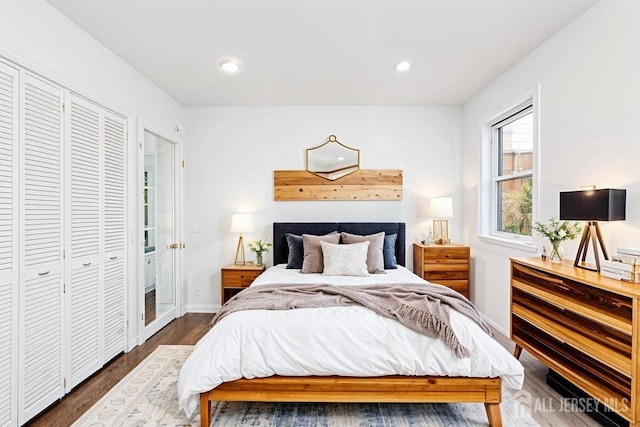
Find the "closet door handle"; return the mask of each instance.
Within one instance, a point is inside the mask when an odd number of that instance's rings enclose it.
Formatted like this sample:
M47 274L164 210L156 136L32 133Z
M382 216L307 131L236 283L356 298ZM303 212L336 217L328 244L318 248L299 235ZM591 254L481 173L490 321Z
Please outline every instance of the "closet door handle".
M118 258L117 256L114 256L110 257L110 260L114 260Z
M39 276L44 276L49 274L50 272L48 269L47 271L41 272L38 273Z
M88 263L84 263L83 266L87 267L85 266L89 266L93 263L89 262Z

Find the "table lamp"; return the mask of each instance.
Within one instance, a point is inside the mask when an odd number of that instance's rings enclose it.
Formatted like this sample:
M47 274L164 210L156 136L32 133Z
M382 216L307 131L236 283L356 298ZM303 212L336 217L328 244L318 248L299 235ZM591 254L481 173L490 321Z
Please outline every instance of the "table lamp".
M240 233L234 261L234 264L241 265L246 265L245 258L243 238L242 233L247 232L253 232L253 223L251 214L241 213L234 213L232 217L231 228L231 232ZM239 255L241 255L241 260L239 260Z
M600 265L598 243L605 260L610 259L602 237L598 221L606 221L625 220L626 210L626 189L591 189L566 192L560 192L560 220L579 220L586 221L579 247L575 260L574 266L600 272ZM585 263L590 241L593 246L596 269L587 267Z
M443 197L441 198L434 198L430 199L430 215L434 217L433 224L433 233L434 243L439 244L450 243L448 228L448 220L442 218L452 217L452 198Z

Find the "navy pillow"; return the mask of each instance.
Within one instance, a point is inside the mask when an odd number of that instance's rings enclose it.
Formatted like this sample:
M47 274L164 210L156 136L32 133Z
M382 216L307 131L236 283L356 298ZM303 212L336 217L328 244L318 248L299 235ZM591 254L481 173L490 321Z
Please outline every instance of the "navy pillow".
M286 268L289 269L301 269L302 267L304 256L303 243L303 239L301 235L295 235L290 233L286 233L286 238L288 246L288 262Z
M397 234L385 234L383 249L384 265L384 269L398 269L397 260L395 254L395 249L397 237Z

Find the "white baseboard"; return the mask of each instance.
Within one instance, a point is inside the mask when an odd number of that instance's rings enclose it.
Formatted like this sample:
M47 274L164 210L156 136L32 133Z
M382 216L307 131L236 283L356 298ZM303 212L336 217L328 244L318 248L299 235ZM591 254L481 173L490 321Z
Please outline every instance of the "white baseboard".
M510 337L510 332L507 330L505 330L489 318L483 314L481 313L480 313L484 320L492 327L507 337Z
M219 305L188 305L183 307L183 313L216 313L220 310L221 306Z
M127 349L125 349L125 353L127 353L134 349L135 347L139 345L139 336L137 335L128 340L127 347Z

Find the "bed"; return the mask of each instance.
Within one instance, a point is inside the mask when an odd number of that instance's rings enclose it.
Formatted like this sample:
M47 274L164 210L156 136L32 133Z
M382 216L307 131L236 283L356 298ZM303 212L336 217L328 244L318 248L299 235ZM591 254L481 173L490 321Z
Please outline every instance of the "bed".
M490 426L502 426L500 408L503 380L509 388L521 389L524 369L514 357L461 313L451 312L451 322L461 342L471 350L471 358L458 360L440 340L419 335L393 320L382 317L363 307L347 307L329 307L279 311L260 310L236 312L217 323L197 345L181 370L178 387L180 406L189 416L200 402L201 426L209 426L212 401L339 402L465 402L484 403ZM397 268L385 270L385 274L372 274L366 277L335 277L338 285L361 283L427 283L405 268L405 223L273 223L273 247L274 265L254 281L252 287L279 283L293 284L335 279L318 274L303 274L297 269L288 268L290 243L286 235L325 235L335 231L364 236L384 232L386 237L396 236L391 247Z

